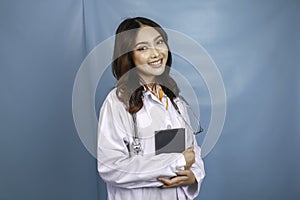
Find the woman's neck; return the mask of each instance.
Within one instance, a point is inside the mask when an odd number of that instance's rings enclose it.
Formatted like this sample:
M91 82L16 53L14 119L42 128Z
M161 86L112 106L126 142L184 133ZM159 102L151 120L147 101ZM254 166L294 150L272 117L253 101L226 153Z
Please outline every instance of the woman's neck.
M156 79L155 78L151 79L145 79L141 77L140 78L140 83L143 85L151 86L155 84L157 84Z

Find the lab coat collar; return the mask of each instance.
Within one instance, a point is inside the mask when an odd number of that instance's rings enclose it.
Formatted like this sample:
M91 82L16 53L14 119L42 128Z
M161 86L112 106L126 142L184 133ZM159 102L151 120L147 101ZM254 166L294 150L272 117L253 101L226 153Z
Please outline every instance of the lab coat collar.
M160 101L159 100L156 96L149 91L147 90L145 86L143 86L144 88L144 95L145 97L149 97L154 101L158 102L159 104L163 105L163 100L162 102ZM163 94L163 98L167 98L167 96L164 92Z

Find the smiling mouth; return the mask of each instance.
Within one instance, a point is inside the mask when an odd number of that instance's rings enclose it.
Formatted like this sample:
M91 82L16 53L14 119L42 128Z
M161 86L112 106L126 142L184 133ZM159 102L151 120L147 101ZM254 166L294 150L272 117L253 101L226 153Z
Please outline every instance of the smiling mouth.
M162 66L162 63L163 59L158 59L160 60L157 60L153 62L147 63L152 67L157 68Z

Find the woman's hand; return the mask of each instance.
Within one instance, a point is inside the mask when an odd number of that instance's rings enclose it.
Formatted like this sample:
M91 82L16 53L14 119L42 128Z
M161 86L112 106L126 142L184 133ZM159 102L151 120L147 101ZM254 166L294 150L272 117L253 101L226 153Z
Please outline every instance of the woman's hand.
M196 180L194 174L191 170L181 170L177 172L177 176L174 177L170 179L161 177L158 178L159 182L160 181L165 184L160 188L169 188L183 186L191 185L191 184L195 183Z
M195 160L195 156L194 149L195 148L191 147L187 149L183 152L184 157L186 161L185 170L191 169L189 168L194 164Z
M192 171L188 169L193 165L195 161L195 156L194 149L195 148L191 147L187 149L181 154L183 154L186 162L186 164L184 168L186 170L180 170L177 172L177 176L174 177L170 179L161 177L158 178L159 182L160 181L165 184L160 188L169 188L183 186L190 185L194 183L195 183L196 180L194 175Z

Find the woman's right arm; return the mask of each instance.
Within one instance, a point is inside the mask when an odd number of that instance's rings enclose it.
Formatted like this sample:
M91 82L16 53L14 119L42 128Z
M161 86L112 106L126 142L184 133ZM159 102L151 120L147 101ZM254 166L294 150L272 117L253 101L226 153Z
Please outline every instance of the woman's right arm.
M186 163L183 153L161 154L153 156L141 155L130 155L128 144L130 138L133 134L133 128L131 119L124 107L119 101L113 98L107 98L104 103L100 111L98 131L98 145L97 149L98 169L100 175L104 181L117 187L128 188L155 187L159 187L163 185L162 182L158 181L156 177L171 177L176 176L176 170L183 169Z

